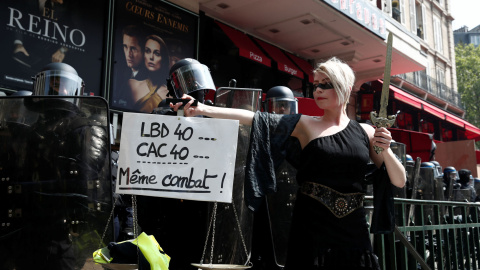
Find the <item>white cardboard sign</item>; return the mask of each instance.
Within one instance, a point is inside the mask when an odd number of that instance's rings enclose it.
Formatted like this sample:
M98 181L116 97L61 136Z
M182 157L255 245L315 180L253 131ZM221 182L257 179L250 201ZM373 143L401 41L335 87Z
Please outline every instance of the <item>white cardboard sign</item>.
M230 203L231 204L239 123L237 120L231 120L191 117L185 117L141 114L135 113L124 113L123 118L116 188L116 192L122 194L130 194L204 201L214 201Z

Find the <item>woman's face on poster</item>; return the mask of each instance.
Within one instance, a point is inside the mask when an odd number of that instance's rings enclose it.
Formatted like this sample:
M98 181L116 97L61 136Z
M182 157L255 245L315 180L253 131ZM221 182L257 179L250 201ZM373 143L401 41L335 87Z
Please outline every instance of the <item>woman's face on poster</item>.
M146 41L145 48L144 56L145 60L145 64L146 68L150 71L156 71L160 69L161 67L161 45L157 41L150 39Z

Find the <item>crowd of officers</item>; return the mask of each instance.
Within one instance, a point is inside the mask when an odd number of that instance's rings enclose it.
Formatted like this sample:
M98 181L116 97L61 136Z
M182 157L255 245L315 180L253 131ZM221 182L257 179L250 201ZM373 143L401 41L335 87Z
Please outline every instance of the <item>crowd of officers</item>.
M417 186L416 188L417 192L414 196L418 199L448 201L471 202L475 202L480 201L480 196L477 196L480 186L480 178L474 178L471 171L467 169L462 169L458 170L452 166L448 166L444 168L440 165L438 161L421 162ZM406 157L406 168L409 173L409 179L411 181L414 162L411 156L407 154ZM414 190L414 186L410 186L410 191ZM411 192L407 198L412 198Z

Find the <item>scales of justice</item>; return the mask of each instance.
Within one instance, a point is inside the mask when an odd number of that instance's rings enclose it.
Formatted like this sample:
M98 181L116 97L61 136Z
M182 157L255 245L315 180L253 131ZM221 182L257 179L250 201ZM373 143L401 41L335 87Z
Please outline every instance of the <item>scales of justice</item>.
M228 155L233 155L233 172L229 173L232 184L227 190L223 190L223 194L231 192L230 202L221 197L204 198L197 201L208 201L208 209L205 213L205 229L206 236L199 263L191 263L192 269L248 269L254 265L250 261L251 255L249 249L251 236L248 231L253 220L253 213L245 206L243 191L246 158L250 137L250 127L236 124L234 138L235 150ZM229 87L220 87L215 94L215 106L242 108L247 106L256 111L260 104L261 89L253 89ZM131 194L132 198L134 229L133 241L137 241L139 233L137 205L137 196L143 196L138 193ZM124 264L106 263L101 266L106 269L138 269L140 264ZM215 121L220 119L211 119L191 117L173 116L144 115L140 117L162 117L182 121L194 121L200 119ZM214 163L216 159L229 159L224 157L227 147L220 147L222 152L218 157L211 155L209 162ZM125 139L129 144L133 141L122 131L121 140ZM202 128L197 129L200 131L209 128L202 122ZM125 113L122 126L132 126L125 122ZM123 151L127 157L128 155L121 141ZM183 198L195 202L196 198ZM200 243L198 243L198 251L200 251ZM166 254L170 254L168 250L164 250ZM171 257L178 260L183 258ZM112 209L111 218L115 210ZM168 197L178 199L181 197ZM227 129L222 127L217 130ZM226 145L233 144L229 141ZM162 240L158 239L161 246ZM190 245L187 241L184 245ZM122 157L120 156L119 167ZM101 243L103 243L104 232ZM125 195L130 193L120 193Z

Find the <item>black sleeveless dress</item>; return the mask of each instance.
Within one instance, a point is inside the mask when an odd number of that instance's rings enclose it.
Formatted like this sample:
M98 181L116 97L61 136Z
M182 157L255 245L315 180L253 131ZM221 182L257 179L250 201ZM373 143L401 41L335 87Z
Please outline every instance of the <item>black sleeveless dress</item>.
M334 203L329 205L306 193L299 190L294 210L286 264L285 269L337 269L380 269L377 258L373 253L368 230L365 211L363 206L356 207L347 214L339 217L337 209L347 205ZM320 186L330 194L342 193L347 194L366 194L365 175L369 158L369 138L358 122L351 120L346 128L335 134L314 139L307 144L302 151L297 176L299 186L311 185Z

